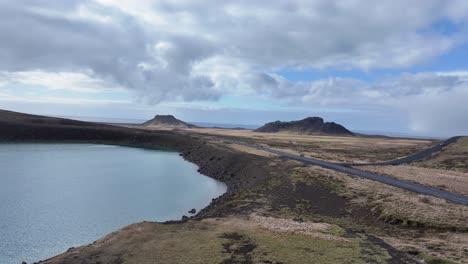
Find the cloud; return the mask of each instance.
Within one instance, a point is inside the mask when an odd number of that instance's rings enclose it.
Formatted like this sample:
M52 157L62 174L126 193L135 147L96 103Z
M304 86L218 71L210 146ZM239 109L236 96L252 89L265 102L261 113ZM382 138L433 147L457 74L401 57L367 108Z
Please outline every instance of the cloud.
M459 41L458 36L445 36L436 32L427 30L434 23L442 19L458 24L462 18L452 12L454 6L460 8L462 3L433 1L423 3L409 3L405 1L382 1L370 5L365 1L356 1L345 3L339 3L327 1L269 1L268 6L262 1L238 1L234 2L218 1L206 1L189 3L178 1L161 1L151 4L146 1L138 1L132 4L118 3L111 1L103 1L112 6L117 6L133 15L141 14L142 5L151 10L154 16L146 18L147 23L158 26L158 32L164 31L172 33L193 35L212 40L218 47L222 47L223 56L238 58L256 67L314 67L318 68L329 67L348 67L364 69L402 67L406 67L425 61L444 52ZM178 23L175 28L171 22Z
M0 43L0 72L50 72L49 77L54 73L69 72L87 73L90 78L103 80L107 83L112 83L117 87L125 87L136 91L150 101L155 102L178 99L188 100L215 99L219 98L219 93L211 88L213 83L205 76L192 74L191 65L212 52L209 46L202 40L177 35L165 36L158 34L148 34L147 29L135 18L113 9L105 8L93 2L68 1L64 3L27 0L14 2L0 2L0 15L4 23L0 23L0 32L4 37Z
M465 101L468 97L468 72L440 72L434 73L426 72L413 74L407 73L374 82L370 82L349 78L332 78L306 82L291 82L281 77L271 76L276 82L269 94L282 101L287 102L291 105L314 106L320 105L371 112L394 112L397 117L400 112L405 113L408 119L408 129L414 132L423 133L434 133L440 135L448 135L456 133L462 134L468 132L468 105Z
M441 135L466 135L468 128L468 107L466 103L466 98L468 98L468 89L463 90L458 90L452 93L442 93L438 95L422 97L409 98L403 101L401 107L406 110L409 116L411 130L417 132L431 133Z
M397 107L405 111L408 115L410 129L415 132L431 133L441 135L452 135L457 134L462 135L467 133L468 129L468 106L465 101L468 97L468 75L457 73L422 73L424 74L405 75L392 82L385 84L388 91L387 100ZM385 97L380 100L385 101Z
M67 90L85 93L93 93L109 91L122 91L126 89L117 86L114 84L105 82L104 80L92 78L87 73L73 72L48 72L37 70L35 71L26 71L10 72L0 71L0 87L10 85L15 85L19 84L26 85L38 85L51 90Z
M371 71L377 69L393 69L400 71L425 63L467 42L468 2L461 0L438 1L434 0L409 2L405 0L379 1L371 4L367 1L294 0L290 1L214 1L85 0L53 1L20 0L16 1L0 1L0 36L0 85L15 83L47 86L51 89L69 89L82 92L124 89L134 91L138 100L153 104L164 102L217 100L224 96L259 98L306 106L318 106L369 111L403 111L408 114L412 129L421 131L435 128L442 125L448 129L467 129L459 124L465 120L463 116L444 111L448 109L457 113L467 110L460 98L466 95L466 76L463 72L404 74L372 82L349 78L333 78L304 82L291 81L275 73L283 69L328 70L331 74L336 70ZM448 24L453 30L440 30L435 25ZM441 108L429 118L424 115Z
M429 1L414 3L403 1L382 1L370 5L365 1L342 2L318 1L270 1L267 6L263 1L202 1L198 2L137 0L133 1L89 0L85 1L47 2L32 0L2 1L0 7L2 41L0 43L0 71L87 72L91 78L100 79L137 91L142 99L154 103L170 100L215 100L227 93L241 93L267 83L264 73L283 68L340 68L367 69L409 67L430 60L464 41L464 34L444 34L430 29L432 24L442 19L457 25L463 25L467 17L462 7L464 1ZM223 68L230 68L233 61L242 69L233 69L237 74L218 71ZM242 80L233 80L239 73L246 77Z
M49 96L33 97L20 97L8 94L4 94L0 93L0 102L7 102L30 103L48 104L71 105L111 105L109 104L117 105L124 105L132 103L125 100L117 100L95 99L74 98L64 97L53 97Z

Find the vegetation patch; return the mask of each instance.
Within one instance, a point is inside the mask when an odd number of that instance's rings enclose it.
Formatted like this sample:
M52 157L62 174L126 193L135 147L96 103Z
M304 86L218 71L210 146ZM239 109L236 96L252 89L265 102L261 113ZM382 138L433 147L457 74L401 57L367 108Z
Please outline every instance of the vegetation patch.
M172 224L166 225L155 223L145 223L135 224L113 233L91 245L79 247L42 263L116 263L111 261L119 259L120 263L136 263L140 264L153 263L197 263L202 264L211 263L222 264L239 263L308 263L312 260L317 263L386 263L392 258L386 250L370 240L365 236L340 232L336 233L338 239L329 239L288 232L272 232L255 224L258 219L228 218L219 218L200 221L191 221L181 224Z
M223 233L220 237L228 241L222 244L224 250L223 253L229 254L229 257L224 259L221 263L224 264L234 264L236 263L249 264L253 263L251 254L253 250L257 247L247 236L240 234L236 232L232 232L228 233Z

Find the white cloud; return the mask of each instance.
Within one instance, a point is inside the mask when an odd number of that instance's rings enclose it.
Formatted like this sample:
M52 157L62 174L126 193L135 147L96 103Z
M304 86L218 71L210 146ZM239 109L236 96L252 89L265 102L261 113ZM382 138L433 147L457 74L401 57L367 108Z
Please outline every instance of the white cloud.
M131 104L131 102L126 100L97 99L81 98L60 97L48 96L31 96L33 95L27 96L28 95L19 96L6 93L0 93L0 102L7 102L30 103L48 104L71 105L107 105L111 104L116 105Z
M35 85L42 86L45 88L55 90L67 90L88 93L94 93L106 91L124 91L125 89L115 84L106 82L101 79L92 78L88 74L76 72L48 72L37 70L36 71L0 72L0 87L2 86L19 84L26 85Z
M122 1L100 0L94 1L40 2L29 0L0 3L0 14L4 22L0 26L0 33L5 37L0 43L0 71L93 72L93 79L103 79L136 91L149 102L158 102L171 100L215 100L227 93L244 94L268 83L263 73L285 68L317 68L324 69L349 68L365 70L380 68L393 68L408 67L425 62L466 41L464 32L448 35L431 30L431 26L442 19L462 27L468 16L468 9L462 9L463 1L435 1L411 2L400 0L375 2L371 4L367 1L337 2L329 1L269 1L267 5L262 1L154 1L142 0ZM238 78L239 74L243 76L242 82Z
M409 119L408 128L415 132L444 134L457 133L462 134L468 132L468 75L464 72L439 72L437 73L423 73L411 74L407 73L375 82L366 82L354 79L332 78L308 82L290 82L281 78L277 79L276 88L273 89L271 94L279 100L286 101L293 105L315 106L322 105L343 108L360 109L364 111L393 112L401 112L406 113ZM284 93L291 90L295 92Z

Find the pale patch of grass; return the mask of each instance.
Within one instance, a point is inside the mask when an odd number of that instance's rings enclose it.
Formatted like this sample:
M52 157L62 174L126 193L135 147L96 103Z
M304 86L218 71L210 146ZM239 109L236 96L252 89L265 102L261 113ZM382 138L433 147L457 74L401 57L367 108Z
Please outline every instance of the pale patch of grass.
M343 229L337 226L330 224L322 222L311 222L305 221L301 222L295 221L291 219L270 217L261 216L256 214L251 214L249 218L254 223L261 228L272 231L278 233L295 234L299 234L307 236L314 238L339 241L346 242L350 242L350 240L340 236L337 236L337 234L344 235L345 233Z
M197 133L201 135L212 135L222 137L235 137L235 138L271 148L309 157L331 161L342 162L367 162L388 160L406 156L432 145L434 141L429 140L386 138L363 137L341 136L309 135L301 135L289 133L266 133L254 132L250 130L213 129L209 128L198 128L196 129L186 129L182 131L186 132Z
M410 181L446 190L464 195L468 195L468 173L459 172L437 169L416 167L416 166L401 165L397 166L360 166L359 169L389 175L396 178Z
M240 145L236 144L228 144L227 146L232 149L238 151L244 152L260 156L269 157L274 157L278 155L269 152L260 150L253 148Z

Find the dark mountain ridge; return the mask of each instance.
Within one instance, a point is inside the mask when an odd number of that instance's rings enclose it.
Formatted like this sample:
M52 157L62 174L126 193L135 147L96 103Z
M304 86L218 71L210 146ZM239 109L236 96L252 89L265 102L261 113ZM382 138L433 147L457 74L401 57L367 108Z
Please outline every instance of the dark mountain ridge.
M291 132L301 134L310 134L333 135L355 135L343 126L334 122L324 122L323 118L317 117L308 117L301 120L286 122L278 121L267 123L263 126L255 130L257 132L269 132L273 133L278 132Z

